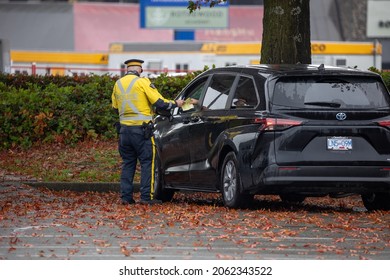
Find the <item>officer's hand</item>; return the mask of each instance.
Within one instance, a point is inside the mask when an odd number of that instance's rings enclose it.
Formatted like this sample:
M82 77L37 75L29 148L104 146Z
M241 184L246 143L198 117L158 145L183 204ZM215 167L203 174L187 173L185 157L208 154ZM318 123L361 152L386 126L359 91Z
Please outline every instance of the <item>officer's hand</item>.
M176 100L175 99L176 104L178 107L182 107L184 103L184 100L178 100L180 99Z

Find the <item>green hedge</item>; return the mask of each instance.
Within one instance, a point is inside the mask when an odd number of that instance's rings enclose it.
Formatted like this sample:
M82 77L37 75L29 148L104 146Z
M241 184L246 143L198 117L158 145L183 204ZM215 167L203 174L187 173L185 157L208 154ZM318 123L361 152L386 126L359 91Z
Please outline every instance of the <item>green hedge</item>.
M373 72L375 72L381 75L384 82L388 90L390 91L390 71L385 71L387 72L381 71L373 67L372 66L369 70Z
M39 76L0 74L0 149L18 146L25 148L37 143L56 142L71 144L90 138L101 138L105 139L115 137L115 130L113 126L118 117L111 108L111 94L115 82L119 77L93 75L89 76L62 77L58 76ZM152 80L165 98L174 98L186 84L201 72L197 72L184 76L175 78L162 75Z
M27 148L36 143L55 142L74 144L81 140L92 138L108 139L117 136L113 125L118 118L111 108L111 91L118 76L74 76L76 77L13 75L0 73L0 149L18 146ZM172 99L181 91L183 87L202 71L183 76L173 77L162 75L152 80L164 97ZM381 72L373 68L371 70L381 74L388 88L390 88L390 72Z

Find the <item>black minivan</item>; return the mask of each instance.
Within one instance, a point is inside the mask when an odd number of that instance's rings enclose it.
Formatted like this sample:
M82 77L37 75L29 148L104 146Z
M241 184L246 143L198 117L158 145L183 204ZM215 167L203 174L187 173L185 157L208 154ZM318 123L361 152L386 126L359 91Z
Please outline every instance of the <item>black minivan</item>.
M359 193L367 210L390 210L390 96L380 75L369 71L320 65L249 65L217 68L204 72L191 81L176 98L186 100L183 108L176 108L169 112L159 112L155 119L156 166L155 171L155 197L168 202L177 190L221 192L225 206L234 208L245 206L258 194L279 195L283 201L300 203L308 196L321 196L342 197Z

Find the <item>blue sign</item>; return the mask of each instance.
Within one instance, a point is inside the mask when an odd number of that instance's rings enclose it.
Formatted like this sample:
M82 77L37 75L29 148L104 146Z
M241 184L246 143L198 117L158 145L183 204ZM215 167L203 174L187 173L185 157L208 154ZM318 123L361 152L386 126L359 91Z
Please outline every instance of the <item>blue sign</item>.
M182 6L187 7L189 4L189 0L140 0L140 4L142 5L149 6ZM219 3L215 6L213 7L217 7L228 6L228 1ZM202 1L200 1L201 6L209 7L210 6L210 2ZM192 1L195 2L196 2L196 0Z
M188 0L140 0L140 3L145 5L146 6L188 6Z

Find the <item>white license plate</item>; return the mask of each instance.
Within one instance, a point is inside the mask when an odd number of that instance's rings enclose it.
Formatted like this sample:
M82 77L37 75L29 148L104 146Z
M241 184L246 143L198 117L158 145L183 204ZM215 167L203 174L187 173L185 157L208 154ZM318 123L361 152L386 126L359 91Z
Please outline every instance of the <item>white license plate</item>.
M327 139L327 149L330 150L336 150L341 151L352 150L352 140L351 138L343 137L331 137Z

